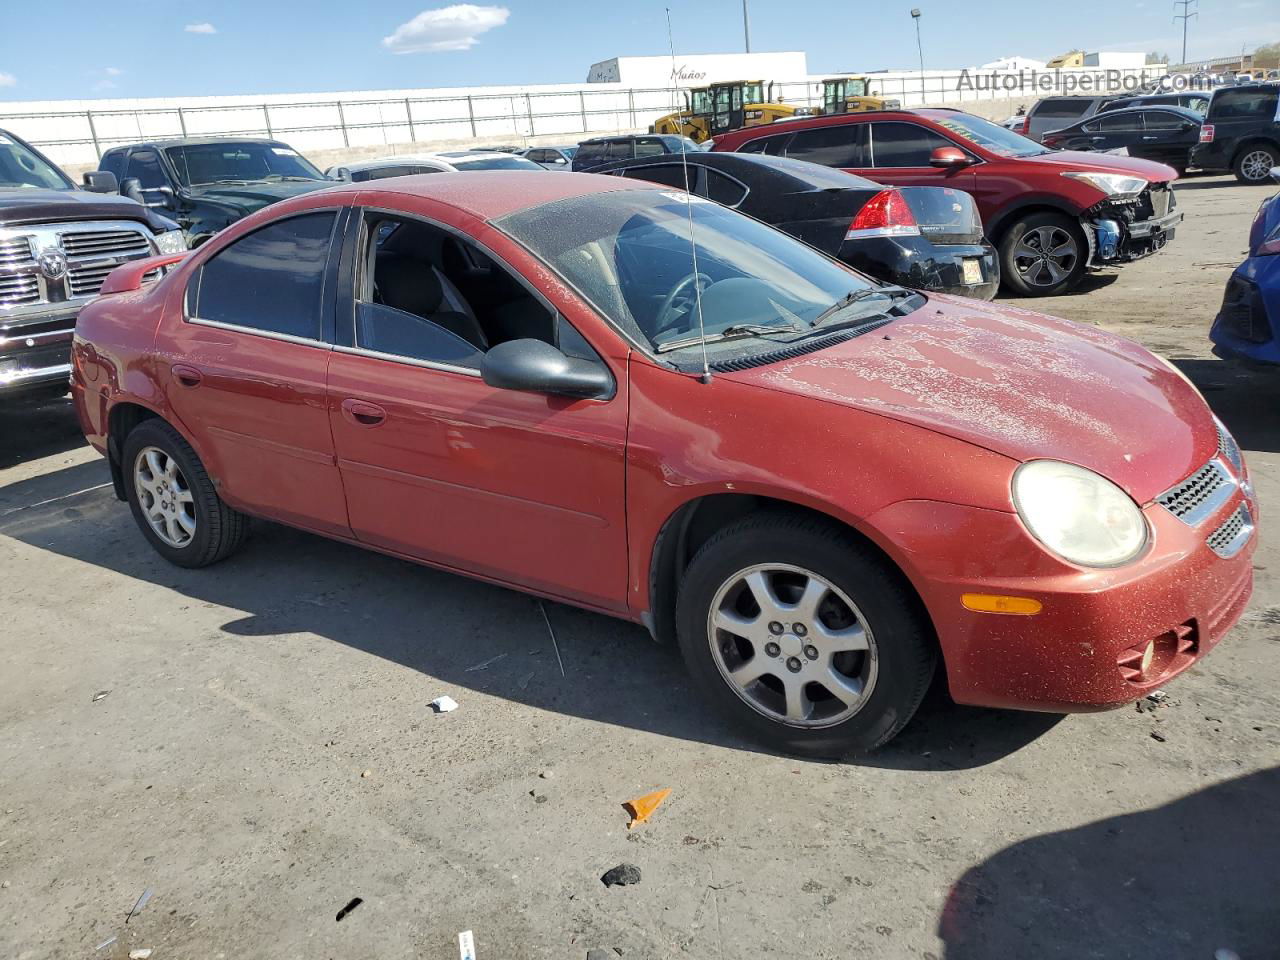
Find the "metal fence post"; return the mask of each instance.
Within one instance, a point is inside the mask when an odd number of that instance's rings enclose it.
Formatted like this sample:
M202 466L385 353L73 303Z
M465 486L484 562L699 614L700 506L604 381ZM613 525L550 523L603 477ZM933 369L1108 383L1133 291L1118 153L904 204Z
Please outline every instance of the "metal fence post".
M406 114L411 138L411 142L416 142L416 136L413 122L411 102L406 96L405 101Z
M588 132L587 115L585 104L585 91L579 90L581 114L584 134Z
M96 155L99 161L101 160L102 154L93 118L92 111L86 111L86 115Z
M630 127L635 129L636 125L635 114L634 89L628 88L628 98L630 118Z
M472 98L469 94L466 99L468 110L469 120L472 139L477 136L475 115Z
M529 136L532 137L535 135L535 127L530 94L526 93L525 95L526 103L526 110L529 121Z
M262 107L267 136L268 138L272 138L273 136L270 119L268 106L265 102Z
M187 136L187 131L183 109L180 105L177 109L177 113L179 121L181 133L184 138Z
M338 111L339 123L343 139L344 147L350 147L347 128L345 122L345 114L342 102L337 100L336 105Z

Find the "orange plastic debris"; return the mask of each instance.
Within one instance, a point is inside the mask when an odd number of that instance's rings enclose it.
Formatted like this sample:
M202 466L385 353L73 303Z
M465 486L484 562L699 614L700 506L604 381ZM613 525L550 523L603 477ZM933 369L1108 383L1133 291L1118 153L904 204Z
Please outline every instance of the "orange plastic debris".
M628 825L628 830L638 824L646 822L653 813L672 792L671 788L665 788L641 796L623 804L624 808L630 813L632 819Z

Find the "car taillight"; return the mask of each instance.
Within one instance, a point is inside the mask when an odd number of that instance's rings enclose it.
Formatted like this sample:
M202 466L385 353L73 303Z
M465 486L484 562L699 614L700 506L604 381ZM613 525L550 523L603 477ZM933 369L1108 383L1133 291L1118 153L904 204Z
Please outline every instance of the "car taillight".
M1060 138L1051 135L1047 135L1040 140L1043 147L1056 148L1061 141Z
M846 239L856 239L870 237L906 236L920 236L920 230L908 203L899 191L890 189L876 194L856 215L846 234Z
M1208 143L1213 142L1215 131L1214 125L1210 124L1203 124L1200 131L1199 142L1204 143Z
M1016 133L1023 135L1026 135L1029 125L1029 116L1023 118L1011 129Z

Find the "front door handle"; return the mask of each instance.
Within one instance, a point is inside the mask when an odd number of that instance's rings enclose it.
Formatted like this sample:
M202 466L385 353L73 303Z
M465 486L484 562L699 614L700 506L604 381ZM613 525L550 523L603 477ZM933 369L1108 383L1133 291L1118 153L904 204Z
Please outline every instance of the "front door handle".
M342 414L349 422L362 427L375 427L383 423L386 418L386 410L374 403L353 398L348 398L341 403Z
M204 378L200 370L192 366L184 364L176 364L171 367L171 372L175 380L183 387L192 388L199 386Z

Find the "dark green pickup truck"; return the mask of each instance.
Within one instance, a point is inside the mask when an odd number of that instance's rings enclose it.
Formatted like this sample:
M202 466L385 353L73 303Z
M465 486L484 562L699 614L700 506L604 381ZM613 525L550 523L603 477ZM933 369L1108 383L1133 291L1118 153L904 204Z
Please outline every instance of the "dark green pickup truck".
M223 228L269 204L334 184L303 156L283 142L263 139L190 138L131 144L110 149L101 157L100 168L116 176L122 193L178 221L194 249Z

